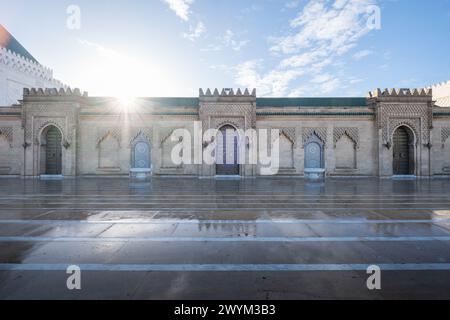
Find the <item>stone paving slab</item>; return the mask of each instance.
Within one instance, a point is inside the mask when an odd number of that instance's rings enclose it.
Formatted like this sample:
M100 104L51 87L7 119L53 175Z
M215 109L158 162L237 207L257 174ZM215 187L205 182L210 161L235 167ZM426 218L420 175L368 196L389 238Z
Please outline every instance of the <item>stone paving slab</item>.
M330 179L322 183L311 183L302 179L261 178L232 181L217 181L209 179L154 179L150 182L130 184L128 179L110 178L80 179L56 181L5 179L0 180L0 298L7 299L229 299L383 299L450 298L450 179L427 180L349 179ZM71 264L84 266L81 291L68 291L65 285L68 276L64 269ZM382 264L382 291L369 291L365 284L368 276L364 269L371 264Z

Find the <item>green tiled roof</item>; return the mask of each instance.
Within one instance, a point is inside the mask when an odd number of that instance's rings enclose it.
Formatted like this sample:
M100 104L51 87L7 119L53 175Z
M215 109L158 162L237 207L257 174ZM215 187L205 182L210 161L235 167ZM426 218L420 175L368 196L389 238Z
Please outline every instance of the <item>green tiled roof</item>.
M158 97L156 98L150 97L148 98L136 98L136 104L151 107L190 107L199 108L199 98L179 97ZM89 97L87 102L93 106L97 106L106 105L109 103L114 103L120 101L116 98L112 97Z
M366 98L358 97L345 97L341 98L256 98L257 108L272 107L364 107L367 105Z
M142 100L146 102L145 103L155 107L198 107L199 105L199 99L197 98L179 97L167 97L165 98L142 98Z
M32 61L36 63L39 63L14 37L13 37L0 23L0 47L3 47L15 53Z
M357 98L257 98L256 101L257 108L278 107L339 107L366 107L367 105L366 98L361 98L355 97ZM145 106L154 107L188 107L199 108L199 98L189 97L149 97L147 98L138 98L137 101ZM115 98L107 97L89 97L91 104L95 105L95 104L99 105L116 100Z

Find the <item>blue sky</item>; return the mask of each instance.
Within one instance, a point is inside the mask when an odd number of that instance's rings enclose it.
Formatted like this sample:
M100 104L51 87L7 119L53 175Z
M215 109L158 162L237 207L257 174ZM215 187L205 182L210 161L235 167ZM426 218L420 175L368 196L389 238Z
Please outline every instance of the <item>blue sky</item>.
M186 0L101 0L89 1L19 0L9 1L1 0L0 22L43 64L53 69L55 77L72 86L88 91L90 95L177 96L197 96L199 87L256 87L260 96L365 96L368 91L377 87L420 87L450 79L450 0L421 1L417 0ZM81 11L81 27L78 31L67 28L68 5L77 5ZM381 11L381 28L368 28L367 21L374 17L372 11L366 9L375 5Z

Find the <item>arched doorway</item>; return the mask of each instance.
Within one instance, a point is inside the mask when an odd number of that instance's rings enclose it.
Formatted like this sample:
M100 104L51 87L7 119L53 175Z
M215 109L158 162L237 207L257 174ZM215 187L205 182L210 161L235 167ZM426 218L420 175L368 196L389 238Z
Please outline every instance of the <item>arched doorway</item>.
M41 171L43 174L54 175L58 175L62 174L62 135L60 131L57 127L53 126L49 126L42 132L41 143Z
M231 125L226 125L220 128L220 133L217 137L216 154L216 175L240 175L240 170L238 160L238 140L239 138L237 130Z
M395 130L393 137L393 175L415 175L414 138L414 134L409 128L405 126L401 126Z

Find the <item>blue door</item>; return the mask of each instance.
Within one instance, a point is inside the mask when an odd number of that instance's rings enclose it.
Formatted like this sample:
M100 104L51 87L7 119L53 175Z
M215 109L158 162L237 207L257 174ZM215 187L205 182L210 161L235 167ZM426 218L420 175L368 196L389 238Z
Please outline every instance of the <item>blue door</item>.
M221 133L217 142L216 153L216 175L239 175L240 171L238 160L238 135L236 130L234 127L227 125L220 129Z
M134 156L134 168L140 169L151 168L150 153L150 149L148 143L144 142L139 142L135 145Z
M306 146L305 153L305 168L312 169L321 169L322 167L322 149L321 145L315 142L311 142Z

